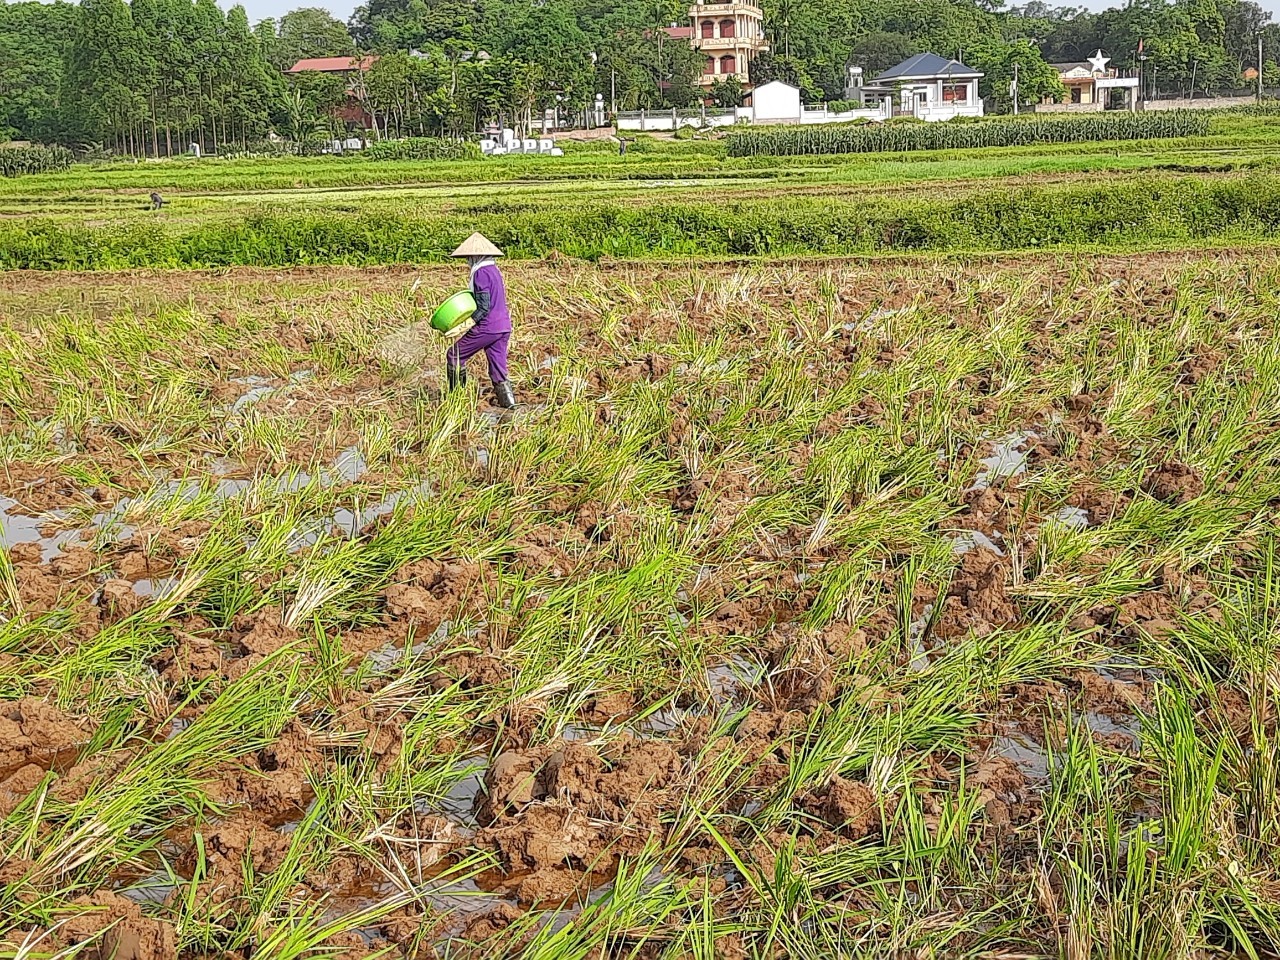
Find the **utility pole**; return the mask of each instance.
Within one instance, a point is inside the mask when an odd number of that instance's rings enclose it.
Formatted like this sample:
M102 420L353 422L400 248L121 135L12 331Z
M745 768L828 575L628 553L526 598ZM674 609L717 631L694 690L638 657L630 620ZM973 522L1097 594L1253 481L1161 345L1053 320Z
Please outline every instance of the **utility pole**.
M611 114L616 115L617 111L616 104L616 68L611 65L611 99L610 103L611 109Z
M1011 95L1013 102L1013 114L1018 116L1019 106L1018 102L1019 98L1018 92L1019 80L1019 63L1015 60L1014 67L1014 78L1011 87Z
M1258 41L1258 66L1257 89L1257 99L1260 104L1263 99L1263 39L1261 34L1259 34Z

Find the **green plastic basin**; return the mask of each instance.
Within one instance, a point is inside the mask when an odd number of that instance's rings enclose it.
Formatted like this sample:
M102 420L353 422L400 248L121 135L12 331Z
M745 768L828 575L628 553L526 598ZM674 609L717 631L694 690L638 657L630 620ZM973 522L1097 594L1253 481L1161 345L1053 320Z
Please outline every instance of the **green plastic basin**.
M476 310L476 304L471 291L462 291L453 295L437 307L433 313L430 322L431 327L440 332L448 332L470 318Z

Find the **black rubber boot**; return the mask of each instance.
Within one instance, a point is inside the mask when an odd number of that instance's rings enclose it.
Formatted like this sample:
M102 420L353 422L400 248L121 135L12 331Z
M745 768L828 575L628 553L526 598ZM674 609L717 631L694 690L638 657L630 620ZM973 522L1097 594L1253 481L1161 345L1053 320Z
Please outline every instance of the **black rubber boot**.
M446 369L447 375L448 387L450 391L466 385L466 373L465 368L456 368L448 365Z
M514 409L516 405L516 400L513 389L509 381L504 381L499 383L494 383L494 390L498 405L503 408L508 409Z

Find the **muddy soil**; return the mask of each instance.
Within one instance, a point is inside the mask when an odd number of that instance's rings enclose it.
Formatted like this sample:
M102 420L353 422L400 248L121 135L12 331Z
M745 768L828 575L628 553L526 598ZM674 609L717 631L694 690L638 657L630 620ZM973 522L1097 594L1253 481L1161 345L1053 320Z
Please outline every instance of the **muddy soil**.
M652 851L682 889L706 890L712 919L732 923L759 907L744 868L763 878L858 851L901 848L904 802L932 832L954 821L956 796L973 805L966 840L1005 879L1036 862L1053 755L1077 733L1092 739L1108 763L1156 762L1144 740L1164 676L1148 661L1189 622L1223 623L1213 576L1255 547L1264 516L1243 481L1152 423L1251 382L1240 346L1264 337L1266 317L1239 304L1185 342L1176 293L1189 261L1182 255L1088 260L807 262L707 267L551 262L509 268L519 333L514 364L525 410L504 418L480 394L475 418L445 423L439 356L399 365L378 350L413 322L405 269L0 277L0 309L30 391L22 417L0 404L0 427L23 454L0 466L6 568L0 574L7 643L0 662L0 811L28 848L0 866L0 897L58 950L89 943L82 955L153 960L177 955L176 932L252 923L248 888L277 875L302 843L306 860L286 899L345 911L387 907L328 940L343 957L509 954L608 893L623 869ZM163 842L131 858L97 850L73 890L40 855L90 796L217 718L219 705L263 682L273 713L188 761L191 783L146 807L127 840L162 829ZM111 416L97 387L84 387L94 415L41 434L30 426L62 416L65 385L37 363L53 317L123 324L179 305L190 326L151 345L163 382L136 378L137 413ZM1261 717L1245 691L1225 682L1194 700L1202 722L1246 745ZM1154 340L1174 338L1146 392L1121 389L1138 364L1114 317L1131 317ZM1194 262L1222 298L1267 263L1217 254ZM1206 505L1232 534L1171 554L1149 528L1172 541ZM1036 629L1058 637L1009 680L981 672ZM624 577L679 543L678 582L639 589ZM858 884L835 880L813 894L859 917L878 908ZM290 517L285 549L248 567L266 520ZM920 690L963 698L934 726L911 711ZM869 746L856 735L902 716L906 737ZM171 388L206 419L152 414ZM1047 952L1059 941L1040 915L1024 934ZM431 295L457 283L456 270L421 271ZM630 472L611 473L597 438L630 457ZM603 599L569 589L595 579L610 584ZM743 939L725 938L724 956L753 955ZM1250 484L1266 486L1272 467L1254 459ZM781 369L804 371L803 391L787 386ZM642 599L610 608L612 590Z

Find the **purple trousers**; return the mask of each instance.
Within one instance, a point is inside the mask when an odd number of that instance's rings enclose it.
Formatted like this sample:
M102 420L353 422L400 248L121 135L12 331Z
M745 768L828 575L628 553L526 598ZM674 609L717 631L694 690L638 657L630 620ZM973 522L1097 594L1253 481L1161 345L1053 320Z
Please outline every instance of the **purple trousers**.
M497 332L480 331L473 328L456 341L449 349L446 357L449 367L460 370L465 367L469 360L482 350L485 352L491 380L495 385L504 382L508 379L508 348L511 331Z

